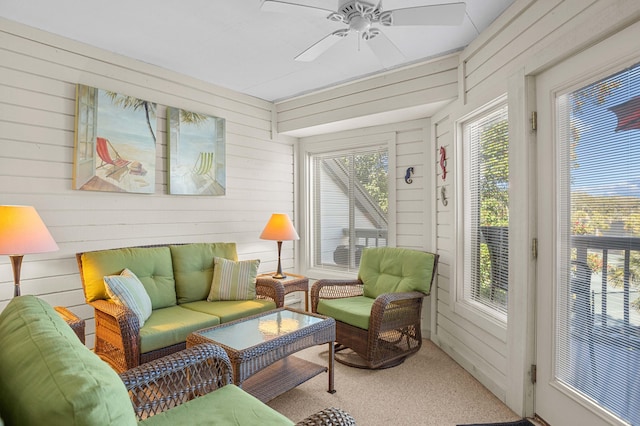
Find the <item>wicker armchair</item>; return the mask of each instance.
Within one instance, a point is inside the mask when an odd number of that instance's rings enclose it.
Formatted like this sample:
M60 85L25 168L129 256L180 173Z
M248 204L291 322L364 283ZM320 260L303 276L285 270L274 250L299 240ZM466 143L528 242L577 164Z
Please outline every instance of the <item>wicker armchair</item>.
M230 359L221 347L208 343L203 343L150 362L120 374L131 399L137 418L141 420L167 410L232 383ZM347 426L356 425L355 420L347 413L335 407L319 411L296 424L302 426ZM214 418L211 424L215 424Z
M405 249L386 247L382 248L368 248L363 251L357 280L320 280L314 283L311 290L312 312L336 318L336 361L354 367L374 369L393 367L401 363L410 355L418 351L422 345L421 324L421 315L423 298L430 293L431 285L435 276L438 259L437 254ZM347 348L354 352L356 356L349 356L339 352Z

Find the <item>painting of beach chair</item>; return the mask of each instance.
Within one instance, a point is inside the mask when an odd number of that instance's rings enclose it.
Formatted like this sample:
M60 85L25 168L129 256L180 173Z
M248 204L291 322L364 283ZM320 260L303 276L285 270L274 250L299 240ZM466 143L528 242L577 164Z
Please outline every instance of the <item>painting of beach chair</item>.
M103 168L101 167L111 166L111 169L107 172L106 177L110 177L118 181L129 171L128 166L131 162L131 161L122 158L115 149L108 139L100 137L97 137L96 149L102 163L96 168ZM115 158L111 156L110 150L114 152Z
M213 172L214 156L214 152L200 152L192 170L192 174L197 186L201 190L215 182L215 179L212 173Z

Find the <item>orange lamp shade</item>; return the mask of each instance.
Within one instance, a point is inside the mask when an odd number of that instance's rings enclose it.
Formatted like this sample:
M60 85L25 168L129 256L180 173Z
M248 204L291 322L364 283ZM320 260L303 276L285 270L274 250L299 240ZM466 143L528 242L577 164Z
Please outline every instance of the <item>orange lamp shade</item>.
M11 206L5 205L0 207L0 254L5 255L20 255L55 251L59 248L33 206Z
M279 213L272 214L272 215L259 238L266 240L283 241L298 240L299 237L288 215Z

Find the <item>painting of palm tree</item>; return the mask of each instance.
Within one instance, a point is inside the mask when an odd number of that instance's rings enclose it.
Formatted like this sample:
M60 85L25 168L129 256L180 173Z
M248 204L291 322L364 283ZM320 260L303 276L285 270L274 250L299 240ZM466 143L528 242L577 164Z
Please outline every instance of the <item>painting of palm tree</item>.
M224 195L226 186L225 163L225 119L169 107L167 111L168 157L168 190L169 194L194 195Z
M156 104L130 96L78 84L76 99L76 125L74 153L73 188L82 190L143 193L155 193L156 136L154 129L156 125Z

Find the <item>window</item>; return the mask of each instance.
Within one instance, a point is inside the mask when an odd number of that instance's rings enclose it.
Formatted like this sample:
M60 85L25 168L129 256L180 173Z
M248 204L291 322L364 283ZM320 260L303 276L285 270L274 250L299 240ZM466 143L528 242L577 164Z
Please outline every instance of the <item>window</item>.
M462 123L462 137L464 164L463 200L464 240L464 275L459 297L473 306L483 311L506 320L508 289L508 237L509 217L508 118L506 100Z
M386 145L360 147L356 149L309 154L310 170L309 176L311 191L309 215L310 223L310 267L339 271L357 271L363 247L388 246L389 174L389 151Z

